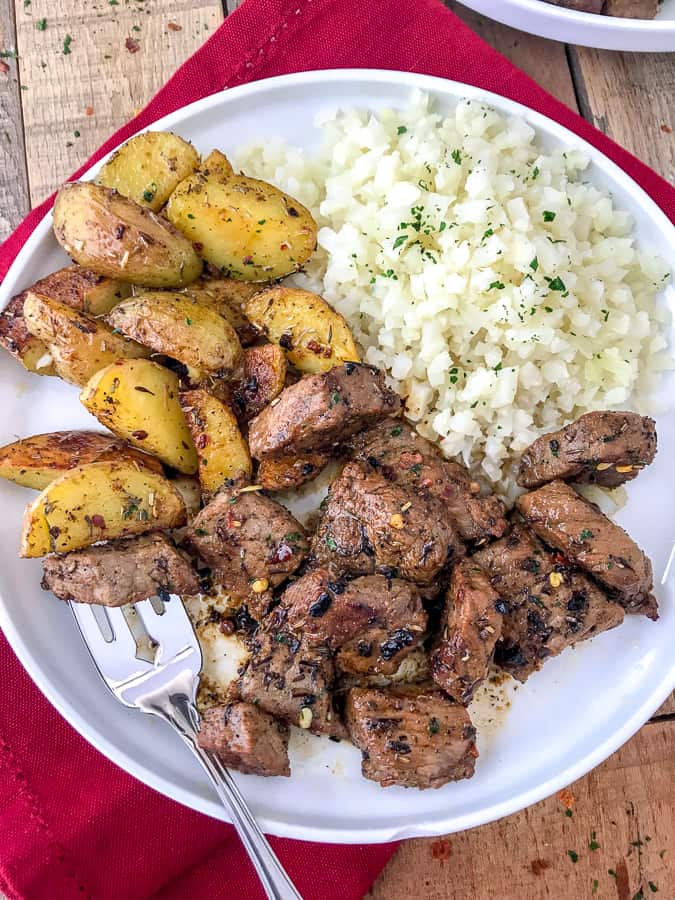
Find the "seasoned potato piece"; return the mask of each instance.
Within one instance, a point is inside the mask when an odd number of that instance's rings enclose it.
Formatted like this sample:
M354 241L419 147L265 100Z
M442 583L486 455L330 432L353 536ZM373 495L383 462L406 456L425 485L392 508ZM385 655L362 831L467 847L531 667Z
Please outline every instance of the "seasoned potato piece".
M215 311L188 294L164 291L157 291L138 295L119 304L112 311L106 319L111 326L155 351L171 357L195 370L199 378L208 373L228 374L233 370L241 355L241 346L235 331L228 321Z
M93 319L65 305L42 295L29 291L24 301L24 314L26 325L33 335L47 344L57 374L63 379L79 386L86 384L93 374L118 359L144 357L149 355L149 351L144 347L113 332L105 323L98 319Z
M203 389L196 389L180 393L180 403L193 439L199 459L199 478L203 491L207 494L215 493L227 480L243 476L250 477L252 469L251 459L247 445L241 433L234 413L226 405Z
M56 375L51 354L43 341L31 334L27 326L24 315L24 303L27 291L14 296L0 313L0 344L29 371L41 375Z
M195 280L201 273L203 265L189 240L166 220L110 189L90 182L66 183L58 193L53 211L53 229L58 242L77 263L98 273L132 284L140 284L149 287L183 287Z
M163 475L163 468L159 460L133 448L111 435L89 431L61 431L30 436L0 448L0 476L25 487L42 490L55 479L71 469L94 462L116 460L127 461L150 469Z
M199 168L208 176L213 174L223 178L228 178L234 175L234 170L227 157L220 151L214 148L208 156L203 159Z
M169 199L166 215L182 232L199 246L201 255L225 274L242 281L261 282L277 279L296 271L309 259L316 245L317 227L310 212L297 201L268 183L238 175L225 179L217 173L198 172L183 181Z
M168 465L186 474L195 474L198 468L197 454L180 406L178 378L174 373L156 363L146 360L123 360L102 369L92 377L80 395L80 400L90 413L115 434L136 446L156 456Z
M118 280L103 276L77 265L72 265L52 273L41 279L30 288L31 292L39 293L89 315L96 316L105 315L120 301L130 296L131 292L130 285Z
M275 287L256 294L244 306L244 311L247 316L262 333L285 349L288 360L303 373L315 373L324 372L347 361L359 362L360 358L352 333L345 319L331 308L323 298L310 292L293 288Z
M228 278L216 279L199 279L187 288L184 292L214 309L230 323L237 333L242 346L246 346L254 342L258 336L258 331L244 314L242 308L244 303L266 285L244 282L238 282Z
M117 190L120 194L155 212L159 211L180 182L194 172L199 166L199 154L190 143L170 132L148 131L130 138L101 169L96 179L97 184Z
M256 480L266 491L284 491L296 488L316 477L329 462L330 456L324 453L308 451L305 455L286 455L262 460L259 465Z
M103 540L108 540L160 529L180 527L186 520L186 509L181 496L168 480L147 468L127 461L93 463L72 469L50 483L25 510L19 555L23 557L40 557L52 552L70 552Z

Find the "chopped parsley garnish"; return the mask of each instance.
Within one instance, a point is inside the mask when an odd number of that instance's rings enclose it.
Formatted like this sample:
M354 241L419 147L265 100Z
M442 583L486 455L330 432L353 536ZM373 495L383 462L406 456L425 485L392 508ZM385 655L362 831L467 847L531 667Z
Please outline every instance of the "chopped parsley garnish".
M547 313L551 313L553 312L553 308L546 306L544 308Z
M408 236L406 235L402 235L398 237L397 237L393 245L393 249L396 249L404 244L408 240Z
M596 833L594 830L591 834L591 838L588 844L589 850L596 851L600 848L600 844L596 841Z
M149 189L144 190L143 195L143 199L148 203L153 201L157 190L157 186L153 183Z
M439 227L439 233L444 231L447 226L447 224L445 221L441 221Z
M494 234L494 230L492 228L488 228L484 233L481 239L481 243L483 243L486 239Z
M453 160L457 165L461 165L462 161L461 151L458 149L454 149L456 150L453 150L451 155Z
M594 533L590 530L588 529L584 529L580 532L579 536L580 540L586 540L593 537Z
M204 528L198 527L199 528L195 528L195 533L199 536L204 536L208 535L208 533Z
M190 326L192 325L192 321L189 317L185 317L185 321L188 326Z
M545 222L550 222L554 221L556 217L556 213L551 211L545 210L543 213L543 218Z
M538 269L539 265L538 258L536 257L529 263L529 266L535 273Z
M572 809L568 808L565 811L565 816L571 818L573 815Z
M598 879L594 879L592 885L592 893L594 896L597 892L599 885L599 881Z
M334 391L331 396L331 406L334 406L338 404L341 400L341 396L339 392L338 391Z
M328 535L325 540L325 542L329 550L333 552L337 551L337 544L335 540L334 540L332 536Z
M37 21L35 26L37 30L42 31L46 30L47 26L47 20L46 18L42 18Z
M604 322L607 322L610 312L609 310L602 310L602 311Z
M390 433L392 437L396 437L400 435L401 434L403 429L401 425L398 425L393 428L392 428Z
M440 724L437 718L432 717L429 722L428 730L431 735L437 734L440 729Z
M397 134L399 135L404 134L408 131L406 126L399 125L397 130Z
M576 864L578 861L578 854L573 850L567 850L567 854L573 863Z
M188 213L187 216L188 219L194 220L195 218L194 214L190 213Z
M652 893L654 893L658 892L658 888L654 882L650 881L648 883L649 888Z
M532 176L533 180L537 178L540 173L540 169L536 166L535 166L532 171Z
M494 371L496 372L499 372L502 368L502 362L501 361L494 367Z
M488 290L492 290L495 289L499 290L503 290L505 287L504 283L500 281L495 281L490 284Z
M139 510L139 506L140 502L137 498L130 498L130 499L127 505L124 509L122 514L125 520L129 519Z
M422 470L422 465L419 463L418 463L411 465L410 470L414 475L418 476L420 475Z
M71 35L67 34L64 39L62 51L63 55L68 55L72 53L70 47L72 40Z
M566 287L560 276L552 279L547 279L549 289L553 291L563 292L566 291Z

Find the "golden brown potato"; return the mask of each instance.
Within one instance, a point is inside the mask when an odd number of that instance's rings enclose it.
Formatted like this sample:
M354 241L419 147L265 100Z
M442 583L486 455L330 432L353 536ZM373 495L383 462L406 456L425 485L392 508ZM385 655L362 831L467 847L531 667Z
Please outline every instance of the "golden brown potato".
M241 433L234 413L221 401L201 388L180 393L180 403L193 439L199 459L199 479L204 493L208 495L214 493L228 480L243 477L249 478L253 469L247 444Z
M164 471L160 461L129 446L112 435L89 431L62 431L31 436L0 448L0 476L25 487L42 490L55 479L71 469L94 462L120 460L144 466L161 475Z
M166 202L179 183L199 168L200 156L191 144L171 132L149 131L133 137L120 147L100 171L96 179L97 184L114 189L142 206L158 212Z
M324 372L347 361L360 362L360 357L352 333L345 319L340 315L321 297L310 292L294 288L275 287L255 294L244 306L244 313L264 335L285 349L288 360L303 373L315 373Z
M107 314L117 303L131 295L131 288L129 284L103 276L77 265L73 265L61 269L46 276L35 283L30 290L48 297L91 316L99 316Z
M317 452L310 452L301 456L292 455L282 456L262 460L259 465L256 480L266 491L284 491L296 488L318 476L331 458L328 454Z
M235 174L232 166L228 159L221 151L214 149L208 156L203 159L199 168L206 175L217 175L222 178L228 178Z
M29 332L24 315L24 303L27 291L14 296L0 313L0 344L29 371L41 375L56 375L53 361L46 344Z
M248 346L258 338L258 331L247 318L242 311L243 304L266 285L244 282L238 282L228 278L215 279L201 278L188 287L184 292L214 309L230 323L237 333L242 346Z
M241 346L235 331L228 321L214 310L187 293L156 291L138 295L117 305L107 317L107 322L115 329L158 352L173 358L194 370L193 380L198 380L210 373L228 374L234 369L241 355Z
M19 555L23 557L40 557L52 552L68 552L86 547L98 541L118 538L160 529L180 527L186 520L186 509L181 496L168 480L147 468L128 461L93 463L72 469L50 483L25 510Z
M201 273L203 265L189 240L166 220L113 190L90 182L66 183L58 193L53 211L53 229L58 242L77 263L100 274L132 284L139 284L151 287L183 287L195 280Z
M80 395L81 402L100 422L121 438L157 457L170 466L185 474L195 474L198 469L197 454L180 406L178 378L174 373L154 362L139 359L119 361L96 373L90 380Z
M114 332L103 321L91 318L66 305L29 291L24 299L24 314L26 325L32 334L47 345L57 374L63 379L79 386L86 384L93 374L118 359L144 357L149 355L148 349Z
M214 377L204 379L199 386L230 406L242 425L246 424L279 395L286 385L288 372L285 355L276 344L265 344L247 348L243 352L239 365L230 379Z
M167 218L199 247L201 255L225 274L237 280L259 282L275 280L296 271L309 259L316 245L317 227L310 212L297 201L270 184L240 175L227 178L217 173L198 172L183 181L173 193L167 205Z

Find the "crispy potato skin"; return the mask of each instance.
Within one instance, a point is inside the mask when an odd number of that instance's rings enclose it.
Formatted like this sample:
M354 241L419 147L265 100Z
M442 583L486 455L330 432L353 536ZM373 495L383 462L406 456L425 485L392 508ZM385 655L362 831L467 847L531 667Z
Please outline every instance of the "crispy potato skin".
M270 184L240 175L226 176L216 172L194 174L181 183L169 199L166 210L168 219L197 245L202 256L226 275L240 281L261 282L275 280L298 270L310 257L316 246L317 226L310 212L297 201Z
M100 369L121 358L134 358L148 356L149 352L146 348L117 334L101 320L91 318L64 304L43 295L29 291L25 297L23 310L26 326L32 334L46 344L52 357L55 371L63 379L79 386L83 385Z
M72 469L50 483L25 510L20 550L20 557L40 557L52 552L68 552L86 547L96 542L167 528L179 527L186 522L186 508L181 496L168 480L143 466L128 462L94 462Z
M148 360L124 360L113 364L96 373L81 392L80 400L90 413L115 434L137 447L156 456L166 464L185 474L195 474L199 468L197 454L179 403L179 385L177 376L166 368Z
M35 283L29 290L43 295L88 315L99 316L107 314L116 304L130 296L131 292L130 285L118 280L106 277L77 265L72 265L53 272Z
M0 448L0 476L28 488L43 490L55 479L71 469L94 462L119 460L145 467L161 475L164 471L160 461L129 446L111 435L89 431L61 431L36 435L22 439Z
M117 305L107 317L107 321L111 326L155 351L176 359L199 373L217 373L222 375L231 373L241 356L241 346L233 326L211 307L187 293L157 291L138 295Z
M309 452L304 455L288 455L262 460L259 465L256 480L266 490L274 492L290 490L296 488L318 476L331 458L328 454L317 452Z
M200 168L206 176L214 174L220 177L227 178L234 175L234 170L227 157L220 151L214 148L208 156L203 159Z
M244 477L249 479L253 468L247 444L240 431L236 417L230 408L203 389L196 389L180 393L180 403L193 439L199 459L199 478L203 493L209 495L215 492L227 481Z
M231 407L241 425L245 425L278 396L286 385L287 365L283 351L275 343L246 348L243 352L240 362L231 379L214 378L206 379L199 385Z
M95 183L117 190L122 195L155 212L160 210L179 183L199 168L199 154L190 143L170 132L148 131L133 137L122 146L102 168Z
M45 343L33 335L28 329L24 314L24 304L27 291L14 296L0 313L0 345L19 361L28 371L41 375L56 375L52 358Z
M183 291L199 302L211 307L230 323L237 333L242 346L247 346L255 342L258 337L258 331L243 313L243 304L264 286L246 282L237 282L230 278L214 279L199 279Z
M299 370L306 374L324 372L345 362L360 362L360 357L351 331L345 319L334 310L320 296L304 290L277 286L257 293L244 304L244 313L265 336L285 349L288 360Z
M112 189L89 182L66 183L59 191L53 210L53 229L58 242L77 263L95 272L127 283L144 285L148 287L185 287L201 274L203 265L189 240L168 222L148 209L142 207Z

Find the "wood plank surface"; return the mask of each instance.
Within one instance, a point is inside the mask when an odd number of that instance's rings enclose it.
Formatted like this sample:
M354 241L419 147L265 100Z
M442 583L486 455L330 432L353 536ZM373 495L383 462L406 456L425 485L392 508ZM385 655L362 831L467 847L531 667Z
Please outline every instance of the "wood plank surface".
M29 209L28 183L26 170L21 103L21 92L18 75L18 61L12 57L16 51L14 0L0 0L0 51L3 55L0 59L0 241L12 230Z
M369 900L396 900L407 897L428 900L569 900L646 900L653 895L671 899L675 894L675 757L673 752L673 722L650 722L626 745L562 796L571 806L572 817L565 814L566 804L557 795L506 819L447 838L407 841L387 866L368 895Z

